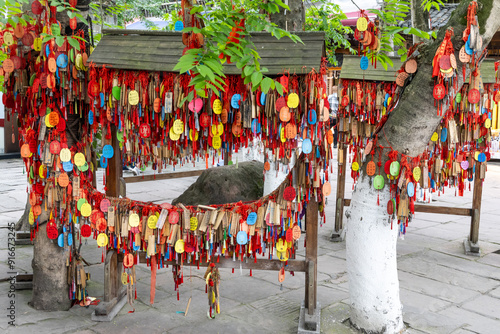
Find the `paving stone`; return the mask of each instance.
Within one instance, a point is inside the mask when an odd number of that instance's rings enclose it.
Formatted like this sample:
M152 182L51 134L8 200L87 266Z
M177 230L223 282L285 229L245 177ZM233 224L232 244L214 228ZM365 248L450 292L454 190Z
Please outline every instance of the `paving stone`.
M492 296L500 299L500 286L491 291L488 293Z
M477 262L483 263L489 265L497 267L500 267L500 254L496 253L490 253L480 258Z
M429 296L409 290L405 288L400 288L400 298L403 305L403 309L404 313L421 313L423 309L427 312L436 312L452 305L451 303L446 301Z
M489 265L483 264L478 262L471 259L466 259L459 257L434 251L432 249L421 254L419 258L424 261L432 262L441 264L443 266L453 268L464 271L472 273L476 275L495 279L500 280L500 271Z
M349 316L349 306L343 303L336 303L328 307L322 308L321 315L321 333L338 334L354 334L359 332L352 328L348 320Z
M463 240L468 236L469 230L463 227L462 225L456 224L452 222L449 222L445 224L441 224L422 229L417 230L414 232L415 234L424 235L436 238L440 238L446 240L455 240L459 239Z
M498 281L471 274L471 273L451 268L444 267L438 264L429 262L422 261L417 257L409 258L398 262L398 270L415 274L455 286L460 286L467 289L470 289L484 293L499 285Z
M438 314L434 312L430 312L423 309L417 311L410 307L408 309L404 308L403 313L404 322L408 324L412 328L426 333L439 334L448 334L465 325L465 322L461 319Z
M475 299L465 303L462 306L463 308L474 312L479 313L488 317L496 319L500 319L500 299L492 297L486 295L482 295Z
M457 322L462 322L465 324L462 327L473 332L483 334L492 334L496 332L499 327L499 322L492 319L467 310L461 308L457 306L453 306L437 313L440 315L451 318L456 319Z
M474 291L440 282L427 278L415 275L400 271L399 273L400 287L404 287L415 292L424 294L428 296L433 296L437 298L456 303L460 303L464 301L478 296L480 294Z
M334 257L327 255L318 256L318 272L326 274L332 276L330 277L335 277L339 274L346 271L346 265L345 260Z

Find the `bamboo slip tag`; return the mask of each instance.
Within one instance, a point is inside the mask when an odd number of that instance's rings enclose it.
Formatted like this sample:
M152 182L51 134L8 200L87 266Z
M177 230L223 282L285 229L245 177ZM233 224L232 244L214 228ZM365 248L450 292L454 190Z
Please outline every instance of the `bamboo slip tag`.
M107 225L113 227L115 226L115 208L113 206L109 206L108 209L108 220Z

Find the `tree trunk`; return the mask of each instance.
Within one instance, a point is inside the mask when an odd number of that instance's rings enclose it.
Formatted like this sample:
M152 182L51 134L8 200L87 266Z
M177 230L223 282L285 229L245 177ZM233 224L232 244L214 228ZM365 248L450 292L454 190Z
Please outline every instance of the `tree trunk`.
M69 252L73 250L74 245L68 249L59 247L56 240L50 240L47 235L46 230L46 224L49 218L50 211L44 210L40 216L39 229L36 235L34 242L32 266L33 272L33 290L32 299L30 305L37 309L46 311L67 310L71 307L71 302L69 295L68 274ZM67 144L70 149L81 136L80 132L81 128L79 115L73 114L69 114L67 120ZM42 208L46 206L42 202Z
M275 23L280 28L289 31L303 31L305 22L305 11L303 3L303 0L284 0L283 2L289 6L290 10L280 9L279 13L271 14L270 16L271 22Z
M390 201L390 195L388 191L381 191L380 195L372 186L370 178L366 176L359 179L352 197L351 206L347 213L348 223L346 227L346 252L347 270L349 278L349 288L351 307L351 323L357 328L379 333L397 333L404 328L401 303L399 297L399 284L397 272L396 246L397 242L397 224L391 229L384 203ZM377 205L377 195L381 204Z
M370 333L397 333L403 329L401 306L399 299L399 288L396 263L396 252L397 224L391 229L386 210L386 204L390 198L388 180L384 179L386 186L378 193L373 188L368 177L364 173L367 161L363 165L351 202L351 208L347 212L348 220L346 226L346 257L350 288L351 323L356 327ZM445 28L437 33L438 39L420 49L421 56L418 60L419 65L418 72L402 94L398 104L379 133L378 143L385 147L391 147L401 153L411 156L417 156L424 151L431 136L441 121L441 117L437 116L437 111L432 94L433 88L432 70L431 63L437 49L444 38ZM500 26L500 2L491 0L480 0L478 10L479 24L485 48ZM453 44L457 52L464 44L461 37L465 28L467 8L470 1L461 2L453 14L446 28L450 26L454 29ZM458 90L463 86L462 68L463 64L458 61ZM382 155L382 167L387 159L387 148ZM380 205L376 205L378 195Z
M69 256L69 252L58 246L56 240L51 240L47 237L46 228L46 224L40 226L39 232L37 233L34 245L34 256L32 261L33 275L33 293L31 302L31 306L38 310L51 311L55 311L68 310L71 306L71 301L69 298L69 287L67 279L67 269L66 262Z
M280 9L279 13L273 14L270 15L270 20L280 28L289 31L304 31L305 15L305 10L302 0L288 0L283 2L289 6L290 10ZM284 181L288 174L287 168L280 169L276 172L276 164L270 161L271 166L270 170L265 173L264 188L264 197L273 191ZM293 166L295 161L293 157L290 166Z

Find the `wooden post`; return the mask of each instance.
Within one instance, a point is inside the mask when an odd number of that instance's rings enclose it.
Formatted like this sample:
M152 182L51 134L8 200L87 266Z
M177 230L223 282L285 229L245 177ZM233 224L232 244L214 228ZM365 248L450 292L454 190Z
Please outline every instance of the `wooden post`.
M474 185L473 194L472 211L471 226L469 239L472 252L479 252L478 241L479 229L480 217L482 194L482 180L480 177L481 162L476 162L475 168Z
M317 273L318 233L318 204L315 199L311 199L307 205L306 214L306 253L307 271L305 277L305 303L308 309L308 314L313 315L315 311L317 299ZM310 282L312 278L313 282Z
M106 195L114 197L118 197L120 194L120 179L122 172L122 167L120 149L118 140L116 136L117 129L115 125L111 125L111 142L114 152L113 157L109 159L108 164L109 172L106 178ZM104 268L105 272L104 297L104 302L109 302L120 295L120 291L122 286L119 282L122 265L120 260L119 262L115 250L108 250Z
M118 276L117 259L117 254L115 250L108 250L105 261L104 290L104 302L110 302L113 298L117 297Z
M339 149L338 150L339 158L342 159L342 163L338 163L337 189L336 196L336 200L335 227L335 232L340 233L343 227L344 198L345 194L345 183L346 171L347 167L346 160L347 155L346 152L346 148L344 145L344 132L339 131L338 134L339 137L338 144ZM343 118L339 118L337 122L343 122Z
M122 174L122 167L120 151L119 144L118 140L116 136L117 129L115 125L112 125L111 128L111 144L113 148L114 152L113 157L109 159L108 163L109 173L106 178L106 194L109 196L118 197L120 194L120 178Z

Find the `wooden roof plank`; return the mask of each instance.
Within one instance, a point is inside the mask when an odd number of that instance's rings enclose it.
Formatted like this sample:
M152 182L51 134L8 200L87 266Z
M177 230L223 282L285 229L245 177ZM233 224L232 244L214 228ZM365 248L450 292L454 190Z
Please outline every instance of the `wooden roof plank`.
M182 54L184 47L182 43L182 34L177 32L140 31L126 30L103 30L104 36L89 59L98 65L105 64L111 67L124 69L173 71L173 68ZM318 70L321 64L321 57L324 56L325 48L324 40L325 36L323 32L298 32L297 34L305 44L296 43L285 37L278 40L266 32L251 33L251 38L261 58L260 62L262 67L268 68L268 75L277 75L286 70L292 72L303 73L314 68ZM224 73L229 74L240 74L241 70L237 69L234 65L224 65Z

